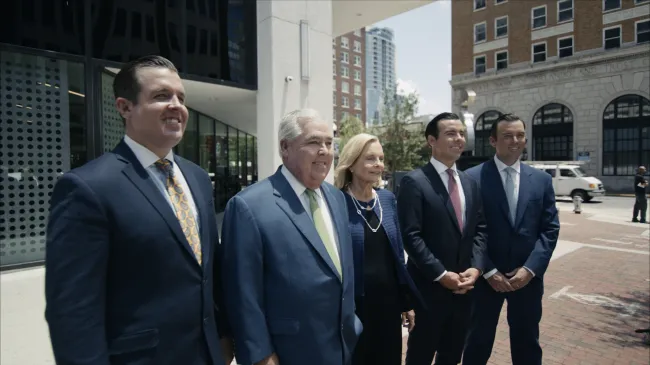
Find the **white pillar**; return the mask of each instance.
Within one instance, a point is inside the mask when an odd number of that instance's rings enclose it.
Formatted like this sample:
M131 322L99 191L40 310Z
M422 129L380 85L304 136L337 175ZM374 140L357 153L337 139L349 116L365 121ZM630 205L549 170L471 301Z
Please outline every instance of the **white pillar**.
M283 115L295 109L306 108L316 109L325 119L332 123L333 106L332 99L333 68L332 55L332 0L258 0L257 5L257 29L258 41L257 45L258 77L257 106L258 178L261 180L273 174L281 163L277 136L279 123ZM308 30L308 46L309 80L301 80L301 21L306 21ZM292 82L285 81L288 76L294 77Z

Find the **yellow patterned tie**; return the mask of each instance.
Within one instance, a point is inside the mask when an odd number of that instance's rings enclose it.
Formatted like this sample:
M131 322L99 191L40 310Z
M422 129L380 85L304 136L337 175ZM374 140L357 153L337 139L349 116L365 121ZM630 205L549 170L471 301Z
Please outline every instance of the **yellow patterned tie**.
M338 272L342 279L342 273L341 264L336 254L334 245L328 232L324 217L323 212L318 203L315 190L307 189L305 191L309 199L312 216L316 229L324 245Z
M173 167L170 161L162 159L155 162L155 166L162 171L166 178L166 188L184 234L200 265L202 261L201 244L197 225L186 194L184 194L182 187L173 172Z

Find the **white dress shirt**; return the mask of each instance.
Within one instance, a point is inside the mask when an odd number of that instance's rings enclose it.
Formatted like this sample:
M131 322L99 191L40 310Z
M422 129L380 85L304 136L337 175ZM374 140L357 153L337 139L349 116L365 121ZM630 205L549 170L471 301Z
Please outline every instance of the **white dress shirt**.
M513 168L515 172L514 175L511 176L513 181L514 187L514 196L515 198L514 205L517 206L519 195L520 180L521 168L521 163L519 159L514 163L510 166L507 165L497 158L495 154L494 159L498 171L501 178L502 185L505 191L506 180L508 173L506 170L509 166ZM498 270L495 268L488 272L483 275L485 279L487 279L494 275ZM535 275L531 270L525 267L534 277Z
M457 168L455 163L451 168L452 169L454 178L456 182L460 197L461 205L461 216L463 221L458 223L463 227L466 220L466 208L464 191L458 173ZM449 179L450 177L446 170L451 169L445 165L441 162L432 157L430 160L430 162L433 166L439 175L448 193L449 193ZM433 281L439 281L447 273L446 269L441 275Z
M153 164L160 159L157 155L128 136L124 135L124 140L127 145L133 152L137 159L149 174L156 186L167 201L172 210L176 213L166 187L166 178L163 172ZM199 222L198 212L190 189L178 165L175 163L172 150L164 158L170 161L173 168L173 173L179 182L184 193L187 197L190 204L190 208L194 216L196 224L200 229Z
M340 258L338 250L338 241L337 236L335 233L333 222L327 203L320 188L317 188L315 192L317 202L322 211L327 231L330 237L330 241L334 243L334 251L340 263ZM313 220L309 198L306 193L307 188L284 166L281 167L281 172L287 180L299 199L309 217Z

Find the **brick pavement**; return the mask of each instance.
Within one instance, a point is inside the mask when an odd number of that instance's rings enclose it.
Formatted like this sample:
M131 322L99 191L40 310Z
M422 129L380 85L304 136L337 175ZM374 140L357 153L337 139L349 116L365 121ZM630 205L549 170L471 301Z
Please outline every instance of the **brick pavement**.
M540 328L540 340L544 353L543 365L646 365L650 363L650 346L643 344L641 336L633 331L638 328L650 328L650 256L643 253L648 251L647 238L641 235L649 226L632 227L616 224L590 221L587 214L578 215L562 212L561 240L585 243L595 246L584 247L563 256L552 262L545 278L545 293L543 303L543 316ZM511 365L508 329L504 305L498 328L490 365ZM556 293L568 286L566 293L552 297ZM636 252L622 252L617 249L632 250ZM403 343L406 350L407 336Z

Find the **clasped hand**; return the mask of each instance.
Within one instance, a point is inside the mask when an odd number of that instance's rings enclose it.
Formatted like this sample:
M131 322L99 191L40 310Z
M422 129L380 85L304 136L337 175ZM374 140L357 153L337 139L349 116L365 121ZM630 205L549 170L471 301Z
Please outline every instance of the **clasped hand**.
M440 279L440 284L446 288L450 290L455 294L465 294L470 290L474 288L474 285L480 274L479 270L474 268L470 268L465 271L460 273L448 272Z
M491 287L498 292L510 292L521 289L527 285L533 277L532 273L523 267L520 267L505 275L499 272L497 272L488 279L487 280Z

